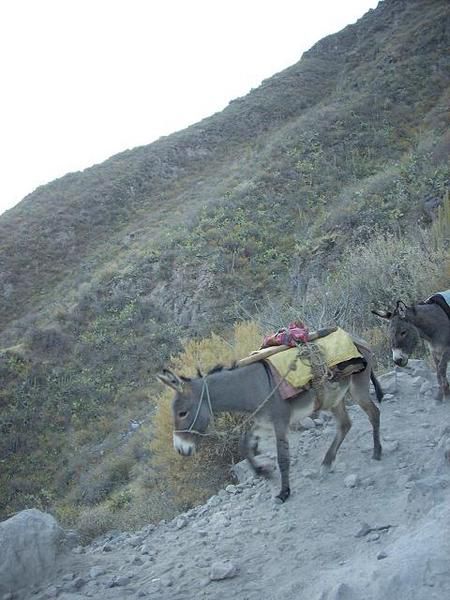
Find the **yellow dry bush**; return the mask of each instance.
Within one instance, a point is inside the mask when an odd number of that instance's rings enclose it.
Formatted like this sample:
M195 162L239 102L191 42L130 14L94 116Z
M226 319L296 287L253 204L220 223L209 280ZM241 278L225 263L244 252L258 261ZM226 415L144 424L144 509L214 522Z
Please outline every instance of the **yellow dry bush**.
M248 321L236 325L234 329L234 345L236 349L237 358L241 358L248 355L254 350L260 347L264 333L260 324L254 321Z
M206 372L219 363L225 365L230 365L235 361L247 355L252 351L259 347L262 339L262 333L259 325L252 321L235 324L230 340L213 333L207 338L199 340L189 340L185 345L182 353L176 357L172 358L171 367L175 372L190 376L195 376L198 367L202 372Z
M154 434L151 446L153 453L153 465L160 475L161 491L167 495L168 502L180 509L185 509L203 501L223 485L229 478L229 465L238 459L237 445L239 424L242 418L238 415L225 413L217 416L215 427L222 435L218 437L213 436L202 438L198 454L188 459L180 456L174 451L172 443L172 433L173 427L171 407L173 392L167 388L155 400L157 408L153 423L154 427ZM244 322L235 325L229 340L212 333L210 337L200 340L190 340L185 344L183 352L171 360L170 368L177 373L187 376L195 376L198 368L204 373L218 364L228 366L260 346L262 334L258 324L251 322Z
M390 360L390 350L389 341L386 328L375 326L364 329L360 334L362 338L366 341L377 359L375 369L378 375L392 366Z
M113 513L106 504L102 504L92 507L85 508L80 511L76 524L76 527L80 535L83 542L88 542L97 537L115 528L117 524Z

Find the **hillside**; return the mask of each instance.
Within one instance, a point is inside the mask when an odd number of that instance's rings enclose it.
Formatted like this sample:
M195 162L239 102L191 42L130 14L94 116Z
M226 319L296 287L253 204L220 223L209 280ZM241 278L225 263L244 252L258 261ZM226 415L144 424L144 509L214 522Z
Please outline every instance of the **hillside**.
M57 507L66 519L75 519L80 510L110 500L127 503L120 494L151 455L143 434L136 445L124 446L130 421L148 423L158 389L153 376L188 339L209 335L213 330L226 337L234 322L249 316L277 326L284 321L283 305L316 324L334 321L369 337L382 359L386 341L369 315L368 302L388 302L402 294L409 298L449 287L448 232L449 149L448 108L450 101L450 8L447 0L386 0L354 24L316 43L296 64L269 79L246 96L232 101L224 111L152 144L122 153L82 172L70 174L35 191L0 218L0 408L0 453L4 468L0 476L0 516L27 506Z
M367 182L367 178L384 171L422 144L435 153L434 162L444 159L449 139L444 139L448 88L448 5L445 1L406 2L390 0L344 30L319 42L294 66L268 80L244 98L233 101L227 109L186 130L160 140L151 145L123 153L81 173L73 173L39 189L2 217L0 224L3 281L2 326L40 306L41 295L52 301L58 283L74 292L74 275L86 279L112 257L123 262L134 252L147 250L149 242L157 242L155 233L193 220L201 207L218 204L225 207L224 196L242 208L257 201L261 211L279 203L287 221L299 209L319 210L318 204L331 204L334 211L344 210L338 196L345 190L355 196L354 184ZM390 186L386 180L381 214L398 207L399 198L386 199ZM442 181L435 181L432 189L423 190L414 207L419 216L423 195L442 192ZM374 203L372 199L358 209L354 218L362 220L361 212ZM327 214L327 229L332 230L334 223ZM293 234L303 233L295 222ZM179 262L187 262L182 251Z

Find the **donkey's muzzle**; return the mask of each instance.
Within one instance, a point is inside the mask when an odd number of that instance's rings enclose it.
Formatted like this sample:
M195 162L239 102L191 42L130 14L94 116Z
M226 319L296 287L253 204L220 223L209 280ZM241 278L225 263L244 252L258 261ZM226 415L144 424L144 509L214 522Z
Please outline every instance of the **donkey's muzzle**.
M173 433L173 444L175 449L180 455L185 456L192 456L195 452L195 445L193 442L185 440L179 434Z
M401 367L405 367L407 365L408 361L408 356L401 350L397 348L396 348L394 349L393 350L393 360L396 365Z
M406 367L407 363L408 363L408 359L405 359L401 358L403 359L398 359L394 361L396 365L402 367Z

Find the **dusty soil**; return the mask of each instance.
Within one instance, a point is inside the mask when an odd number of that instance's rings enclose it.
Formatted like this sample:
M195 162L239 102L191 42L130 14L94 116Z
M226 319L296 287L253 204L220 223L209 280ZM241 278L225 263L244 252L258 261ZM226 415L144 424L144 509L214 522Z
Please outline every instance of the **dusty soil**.
M371 459L372 443L371 428L366 416L357 405L348 408L354 425L338 454L335 471L323 478L319 474L320 463L334 434L334 421L322 419L311 429L291 432L291 497L283 506L273 502L279 486L276 472L272 480L259 480L251 476L244 482L223 490L205 504L179 516L171 522L147 527L136 533L113 532L85 547L77 547L61 558L53 578L24 598L43 600L48 598L109 600L137 597L173 600L238 598L246 600L449 600L450 589L450 402L436 403L432 397L436 390L435 378L422 361L411 361L409 368L389 373L380 378L387 396L381 406L383 455L381 463Z

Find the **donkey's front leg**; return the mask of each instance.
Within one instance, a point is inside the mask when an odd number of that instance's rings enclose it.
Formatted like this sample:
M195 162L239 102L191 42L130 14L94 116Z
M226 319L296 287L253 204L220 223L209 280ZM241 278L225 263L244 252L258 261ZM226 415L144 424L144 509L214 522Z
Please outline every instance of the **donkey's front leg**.
M277 437L277 453L278 463L281 475L281 488L280 493L275 497L282 502L285 502L290 495L289 476L290 457L289 456L289 444L287 438L281 439Z
M276 439L277 456L278 464L281 476L281 488L280 492L276 497L276 499L282 502L286 501L290 494L289 477L290 460L289 451L288 433L289 415L286 420L284 419L277 420L274 424L274 428Z
M243 458L247 459L253 471L258 475L268 478L272 472L267 465L261 464L254 458L258 455L258 447L259 437L249 430L248 432L243 433L240 439L240 451Z
M450 356L450 352L444 352L441 357L438 364L437 371L439 380L440 388L440 400L442 400L444 396L450 396L450 388L449 383L447 377L447 369L448 363Z

